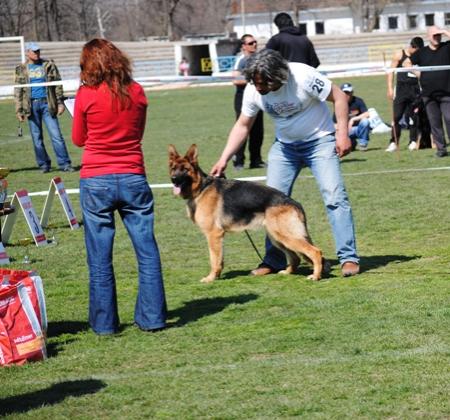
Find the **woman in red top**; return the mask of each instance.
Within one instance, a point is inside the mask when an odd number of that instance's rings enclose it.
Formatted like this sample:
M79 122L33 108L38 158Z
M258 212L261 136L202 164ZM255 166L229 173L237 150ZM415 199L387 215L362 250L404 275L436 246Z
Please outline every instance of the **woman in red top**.
M80 176L80 203L82 208L90 283L89 322L95 333L103 335L117 333L120 324L117 306L116 286L112 261L115 226L114 214L117 210L128 232L136 254L139 271L139 284L134 321L141 330L152 331L164 328L166 319L166 303L161 270L160 256L153 230L154 217L152 192L147 182L141 143L145 127L147 100L141 86L132 80L130 61L112 42L102 39L94 39L83 46L80 63L81 70L80 79L82 84L76 95L72 137L73 144L84 148Z

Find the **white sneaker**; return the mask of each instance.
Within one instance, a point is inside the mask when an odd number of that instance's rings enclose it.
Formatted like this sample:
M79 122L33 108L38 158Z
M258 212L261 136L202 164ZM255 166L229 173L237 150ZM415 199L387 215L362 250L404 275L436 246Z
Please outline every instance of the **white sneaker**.
M395 152L397 149L397 145L393 142L391 142L387 148L384 150L387 152Z
M408 148L411 151L417 150L417 143L414 141L413 141L409 143Z

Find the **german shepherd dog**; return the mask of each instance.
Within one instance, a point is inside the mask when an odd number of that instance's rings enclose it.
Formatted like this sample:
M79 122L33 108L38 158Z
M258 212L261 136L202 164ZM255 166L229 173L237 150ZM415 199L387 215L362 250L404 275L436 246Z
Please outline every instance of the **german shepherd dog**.
M280 273L289 274L296 272L302 254L313 266L313 273L308 278L315 280L320 280L323 268L322 251L313 245L308 233L305 214L301 205L278 190L258 183L227 179L209 176L200 169L198 162L198 147L193 143L184 157L180 156L173 145L169 145L169 171L174 193L187 200L188 215L195 224L197 224L206 237L209 248L211 271L201 282L211 282L220 277L223 267L223 239L226 232L237 232L264 226L273 245L285 253L289 265Z

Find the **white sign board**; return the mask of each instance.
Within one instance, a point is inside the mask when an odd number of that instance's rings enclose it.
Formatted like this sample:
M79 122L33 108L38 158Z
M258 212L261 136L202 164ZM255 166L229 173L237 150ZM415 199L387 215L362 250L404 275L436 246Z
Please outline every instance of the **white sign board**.
M75 97L69 97L64 100L64 104L70 115L73 117L74 115Z
M47 227L51 209L55 193L57 193L68 221L71 229L77 229L80 227L77 221L72 205L70 201L62 180L60 177L56 177L51 180L48 194L45 202L43 211L40 222L42 227Z
M24 215L34 240L37 246L44 246L48 244L47 240L34 208L31 200L26 190L20 190L15 193L11 202L11 206L15 207L16 211L6 216L2 231L2 239L6 244L9 239L18 214L18 210L19 206Z

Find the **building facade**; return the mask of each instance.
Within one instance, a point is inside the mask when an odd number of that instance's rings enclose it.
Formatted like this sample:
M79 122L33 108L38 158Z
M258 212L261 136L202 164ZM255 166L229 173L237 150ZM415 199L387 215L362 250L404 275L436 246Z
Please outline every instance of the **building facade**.
M428 26L436 25L442 27L450 27L450 7L448 1L438 0L413 0L401 2L393 2L386 4L378 18L374 20L374 27L373 32L400 32L411 31L424 32ZM327 8L326 3L330 4L331 2L318 2L310 1L310 5L319 7L303 8L299 11L299 25L308 36L325 35L337 35L361 33L364 24L361 19L351 8L347 2L333 2L333 6ZM250 33L261 38L269 38L278 31L273 22L274 15L281 11L289 12L294 18L295 12L289 9L263 10L261 3L247 0L249 4L245 9L245 1L241 0L240 7L232 7L232 13L228 17L231 30L239 37L246 33ZM278 2L274 2L276 6Z

